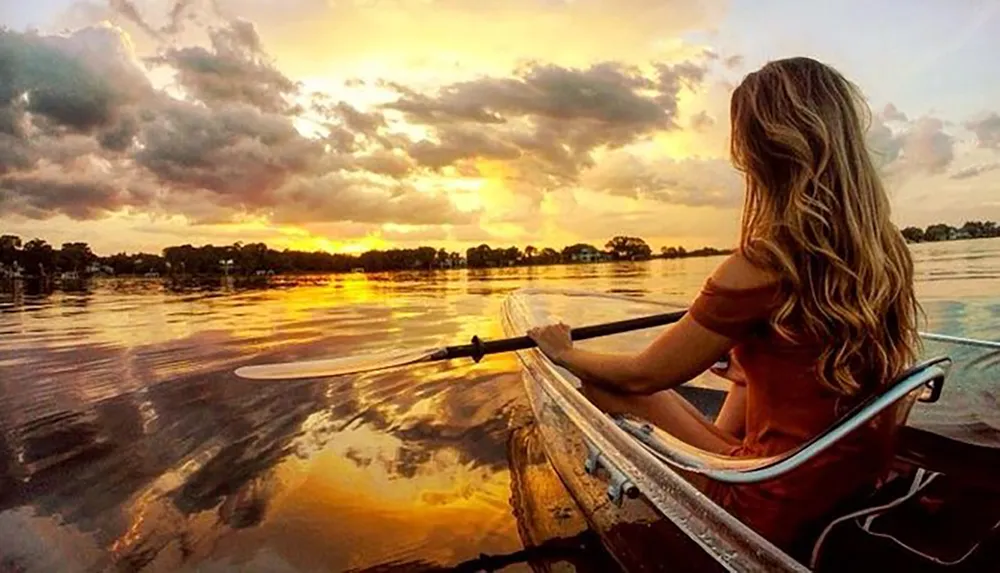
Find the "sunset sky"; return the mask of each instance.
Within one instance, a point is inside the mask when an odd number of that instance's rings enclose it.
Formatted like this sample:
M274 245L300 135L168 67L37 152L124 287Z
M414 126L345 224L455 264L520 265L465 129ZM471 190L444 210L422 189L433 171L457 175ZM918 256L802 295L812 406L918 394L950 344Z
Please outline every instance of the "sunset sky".
M862 87L875 114L869 141L882 154L897 223L904 226L1000 217L1000 2L979 0L797 2L788 0L404 0L0 0L0 106L0 232L60 242L86 240L100 253L159 249L166 245L263 241L272 246L337 251L424 245L460 249L477 244L560 247L578 241L600 244L616 233L643 236L653 245L728 246L735 240L742 191L727 157L729 93L745 74L772 59L804 54L831 63Z

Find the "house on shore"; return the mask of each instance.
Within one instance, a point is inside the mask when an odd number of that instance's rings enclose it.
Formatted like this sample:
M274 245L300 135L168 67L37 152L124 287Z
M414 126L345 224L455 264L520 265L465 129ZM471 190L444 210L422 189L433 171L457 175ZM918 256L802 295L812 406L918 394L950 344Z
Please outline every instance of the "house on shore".
M114 276L114 268L107 265L103 265L99 263L92 263L87 267L85 271L88 275L103 276Z
M572 262L589 263L601 261L608 259L607 255L593 247L589 246L581 247L577 252L574 252L570 257Z
M16 261L10 266L0 264L0 278L5 279L20 279L24 277L22 268Z
M438 268L443 269L452 269L463 268L467 266L467 262L465 257L456 257L454 258L449 258L441 260L438 264Z

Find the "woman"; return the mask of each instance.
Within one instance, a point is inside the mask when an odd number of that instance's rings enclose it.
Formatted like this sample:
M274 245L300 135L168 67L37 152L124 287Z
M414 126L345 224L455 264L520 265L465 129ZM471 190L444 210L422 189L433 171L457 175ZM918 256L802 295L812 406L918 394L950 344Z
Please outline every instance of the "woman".
M854 403L893 380L914 361L918 350L912 259L900 233L890 221L889 200L865 146L865 103L856 88L832 68L807 57L774 61L747 76L731 97L731 159L744 176L746 189L739 249L710 276L684 318L636 355L610 355L573 348L567 325L551 325L528 332L544 353L583 380L583 392L604 411L638 415L694 446L727 455L757 457L784 453L825 430ZM771 541L786 548L847 499L871 489L886 470L891 457L892 421L883 417L849 436L808 464L777 480L751 485L701 484L708 495ZM733 384L720 414L713 424L672 389L703 372L728 353L731 366L723 373Z

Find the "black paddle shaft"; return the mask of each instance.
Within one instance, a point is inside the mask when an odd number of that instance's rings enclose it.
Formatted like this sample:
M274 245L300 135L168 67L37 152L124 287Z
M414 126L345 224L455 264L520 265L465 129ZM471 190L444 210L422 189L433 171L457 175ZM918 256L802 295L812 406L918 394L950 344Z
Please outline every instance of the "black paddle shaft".
M671 312L571 329L571 339L580 340L605 336L671 324L677 322L686 314L686 310ZM473 336L471 344L446 347L438 357L442 359L449 359L465 357L471 357L475 362L479 362L484 355L527 349L536 346L534 340L527 336L509 338L490 341L483 341L477 336Z

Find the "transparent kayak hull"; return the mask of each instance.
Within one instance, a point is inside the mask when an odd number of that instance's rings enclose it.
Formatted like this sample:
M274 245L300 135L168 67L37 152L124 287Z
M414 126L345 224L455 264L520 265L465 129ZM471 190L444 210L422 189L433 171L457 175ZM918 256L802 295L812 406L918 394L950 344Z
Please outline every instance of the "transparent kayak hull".
M799 571L809 570L714 503L679 474L657 458L578 392L579 380L564 369L557 367L535 348L518 352L526 391L548 459L613 554L630 570L664 570ZM526 289L509 295L502 308L502 321L506 335L517 336L533 326L561 320L574 324L589 324L664 311L666 305L621 297L566 291L547 291ZM656 333L651 331L613 337L596 343L606 348L635 347ZM709 378L692 382L710 389L713 382ZM659 536L659 543L643 543L642 536ZM653 550L655 554L645 555L641 552Z

